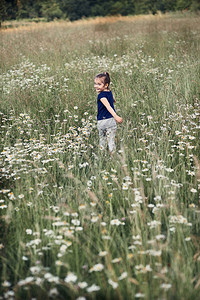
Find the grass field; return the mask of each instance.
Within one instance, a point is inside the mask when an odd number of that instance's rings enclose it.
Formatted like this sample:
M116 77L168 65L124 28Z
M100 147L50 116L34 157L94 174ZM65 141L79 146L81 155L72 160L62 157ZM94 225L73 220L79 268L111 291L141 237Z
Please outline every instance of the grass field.
M1 98L0 107L1 136L0 155L1 168L0 207L1 218L0 267L0 299L121 299L186 299L190 300L197 299L200 292L200 133L200 90L199 86L200 70L200 16L191 14L130 17L112 17L78 21L73 23L67 22L38 23L0 31L0 66L1 70L0 81ZM96 93L94 89L94 76L103 71L109 71L112 80L111 88L116 99L116 111L125 120L117 129L117 150L112 158L107 151L99 151L96 124Z

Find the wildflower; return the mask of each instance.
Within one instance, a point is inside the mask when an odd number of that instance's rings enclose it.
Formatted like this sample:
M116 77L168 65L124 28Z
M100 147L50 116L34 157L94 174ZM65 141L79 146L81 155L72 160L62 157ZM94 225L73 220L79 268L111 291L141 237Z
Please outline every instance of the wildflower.
M86 208L86 205L84 204L80 204L78 208L80 209L78 210L81 210Z
M119 226L121 223L122 222L117 219L112 219L114 220L111 220L110 224L113 225Z
M189 224L186 218L181 215L177 215L179 216L169 216L169 220L170 218L169 222L174 224L178 223L179 224L184 224L188 225Z
M93 285L87 288L87 292L89 293L100 290L100 287L94 284Z
M143 266L141 263L140 265L136 265L135 267L136 271L136 273L144 273L151 272L152 271L152 267L151 269L150 265Z
M32 240L28 243L26 243L27 248L29 246L30 246L34 247L40 244L41 243L41 239L34 239L36 240Z
M102 226L106 226L107 225L106 222L101 222L101 223Z
M93 223L96 223L98 221L99 217L97 216L93 216L91 219L92 224Z
M90 179L87 183L87 186L90 187L92 186L92 181Z
M73 242L69 242L69 244L67 245L63 244L60 248L60 252L63 254L64 254L66 250L72 243Z
M1 193L5 194L10 192L10 190L8 189L3 189L1 190L0 191Z
M139 240L141 238L140 235L134 236L133 234L132 238L135 240Z
M116 258L111 261L113 263L117 263L121 261L123 259L120 257L118 258Z
M88 286L87 282L79 282L78 284L79 288L83 289L87 287Z
M161 222L159 221L153 220L155 221L148 222L147 224L150 228L151 229L158 227L160 224L161 226Z
M26 233L29 235L33 234L32 233L32 230L30 229L26 229Z
M163 267L160 272L162 273L160 274L164 274L168 273L168 268L167 267Z
M8 291L4 294L4 299L14 300L13 299L15 298L13 298L15 295L14 291L10 290Z
M98 272L103 270L104 269L104 265L103 265L99 263L99 264L94 265L89 271L90 273L94 271L94 272Z
M146 178L146 181L151 181L153 179L151 178Z
M114 288L112 289L116 289L118 287L118 283L110 279L109 278L108 283Z
M8 196L10 200L15 200L17 198L15 197L13 192L9 192L11 193L8 193Z
M122 190L128 190L128 185L129 187L128 183L123 183Z
M35 275L36 274L38 274L41 270L41 268L37 266L34 266L30 268L31 273Z
M164 240L166 238L165 235L159 234L161 235L156 235L156 240Z
M11 285L11 283L5 280L2 284L3 287L10 287Z
M106 251L100 251L98 255L101 257L105 256L109 253Z
M21 279L18 283L19 286L25 285L29 283L33 282L34 278L35 277L30 277L32 276L25 278L27 279L22 280Z
M171 227L169 228L170 232L174 232L173 233L177 230L176 229L175 227Z
M160 285L161 288L165 290L167 290L171 288L173 286L170 284L166 284L164 283Z
M155 256L161 256L162 252L161 250L156 251L156 250L151 249L148 251L149 255L157 257Z
M196 193L197 191L197 190L193 188L190 190L192 193Z
M8 206L4 204L0 206L0 209L8 208L6 207Z
M76 226L79 226L80 225L80 221L76 219L72 219L74 220L71 220L71 223Z
M82 231L83 229L83 227L77 226L75 229L75 231Z
M140 293L136 293L135 296L135 298L144 298L146 296L144 294Z
M59 293L58 292L57 288L54 288L50 290L48 294L49 296L50 297L56 298L54 297L58 296Z
M77 277L74 273L70 272L69 272L65 278L64 281L67 283L71 283L71 282L75 283L77 281Z
M128 274L127 272L123 272L120 276L119 278L118 276L118 280L122 280L126 278L127 278Z
M155 202L160 201L161 201L161 196L156 196L155 198L154 196L154 201L157 201Z

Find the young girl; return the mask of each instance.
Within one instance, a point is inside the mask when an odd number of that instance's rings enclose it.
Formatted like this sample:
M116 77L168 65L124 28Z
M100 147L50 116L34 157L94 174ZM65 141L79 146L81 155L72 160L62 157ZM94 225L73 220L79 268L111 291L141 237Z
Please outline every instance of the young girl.
M123 119L116 114L114 107L114 103L116 102L109 88L110 82L110 78L109 74L106 72L104 73L98 74L95 78L95 82L94 86L98 94L97 99L98 112L97 115L97 127L99 131L99 139L100 149L105 149L106 144L106 140L107 138L108 146L109 150L111 153L115 151L116 146L115 145L115 138L117 125L116 122L118 123L122 123Z

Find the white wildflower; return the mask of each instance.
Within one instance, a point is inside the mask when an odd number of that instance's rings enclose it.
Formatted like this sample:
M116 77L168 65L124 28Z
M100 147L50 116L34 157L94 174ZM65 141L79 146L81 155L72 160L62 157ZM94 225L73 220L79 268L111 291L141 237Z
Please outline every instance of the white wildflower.
M67 283L72 283L70 282L75 283L77 281L77 277L74 273L70 272L69 272L65 278L64 281Z
M110 224L113 225L119 226L121 223L122 222L117 219L112 219L114 220L111 220Z
M87 282L79 282L78 284L79 288L83 289L87 287L88 286Z
M87 292L89 293L100 290L100 287L94 284L93 285L87 288Z
M116 289L118 287L118 283L110 279L109 278L108 283L114 288L112 289Z
M123 272L118 278L118 280L122 280L126 278L127 278L128 274L127 272Z
M104 265L103 265L99 263L99 264L94 265L89 271L90 273L94 271L94 272L98 272L103 270L104 269Z

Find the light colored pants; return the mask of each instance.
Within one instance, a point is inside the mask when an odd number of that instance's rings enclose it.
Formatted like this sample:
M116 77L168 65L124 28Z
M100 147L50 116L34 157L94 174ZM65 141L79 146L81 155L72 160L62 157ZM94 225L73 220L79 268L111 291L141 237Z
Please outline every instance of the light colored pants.
M117 126L116 122L114 118L110 118L108 119L98 120L97 123L97 127L99 131L99 141L100 149L105 149L107 143L108 143L108 147L110 152L113 152L115 149L116 148L115 143L115 138Z

